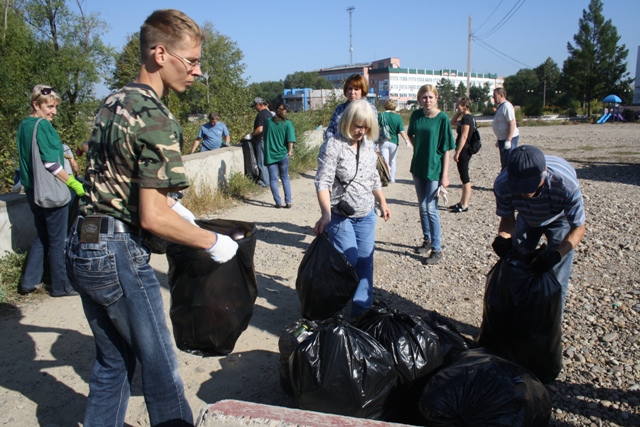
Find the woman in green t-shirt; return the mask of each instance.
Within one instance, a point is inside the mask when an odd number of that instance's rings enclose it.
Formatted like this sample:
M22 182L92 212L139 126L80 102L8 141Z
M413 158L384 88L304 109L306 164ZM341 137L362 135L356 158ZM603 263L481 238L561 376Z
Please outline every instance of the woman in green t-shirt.
M440 224L440 220L438 212L438 187L446 188L449 184L448 174L449 160L448 151L455 149L455 143L448 116L437 108L438 93L437 89L431 85L424 85L419 90L417 96L418 101L423 108L412 112L407 133L413 146L413 155L411 166L420 212L420 217L424 240L422 245L417 248L417 252L425 255L430 252L430 256L426 260L427 265L438 264L442 258Z
M285 103L279 103L276 105L275 116L266 120L265 131L265 145L264 162L268 169L270 182L270 186L275 203L276 208L292 208L292 196L289 176L288 172L289 164L289 159L292 155L294 146L296 139L294 128L292 122L286 118L287 109ZM285 199L283 204L280 196L278 184L278 176L282 182Z
M24 188L30 208L33 215L37 234L30 248L25 270L18 290L20 294L28 294L39 288L43 275L45 259L49 258L51 285L51 295L55 297L78 295L73 290L67 277L64 259L64 245L67 234L69 205L52 208L43 208L34 202L34 183L32 157L32 139L36 123L38 123L36 139L42 161L46 169L80 196L84 195L82 184L64 170L64 150L58 134L50 123L57 113L60 97L52 87L45 85L35 85L31 95L31 115L20 123L17 138L17 142L20 166L20 180Z

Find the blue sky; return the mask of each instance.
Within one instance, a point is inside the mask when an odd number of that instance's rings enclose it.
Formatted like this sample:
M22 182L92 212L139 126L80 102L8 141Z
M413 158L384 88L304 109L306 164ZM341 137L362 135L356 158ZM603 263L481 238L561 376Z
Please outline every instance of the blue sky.
M471 67L473 72L487 72L505 76L514 74L521 68L536 67L550 57L561 67L568 54L566 47L578 30L578 22L590 0L511 0L459 0L455 2L427 0L365 0L327 1L291 0L270 1L238 0L234 1L194 0L188 2L164 0L148 1L112 0L106 1L86 0L85 7L92 12L97 12L110 28L102 40L119 50L124 45L127 35L136 31L154 9L176 8L185 12L199 23L212 22L218 31L235 41L244 54L245 76L249 82L285 79L287 74L349 63L349 15L346 8L352 5L353 63L366 62L389 57L400 57L402 67L434 69L450 68L467 71L467 50L468 16L472 15L474 32L478 37L493 32L472 45ZM605 0L602 14L617 27L621 40L629 50L627 70L635 77L637 51L640 44L640 0ZM504 19L517 5L521 5L504 23ZM106 88L98 89L98 95L103 95ZM496 54L495 49L508 57Z

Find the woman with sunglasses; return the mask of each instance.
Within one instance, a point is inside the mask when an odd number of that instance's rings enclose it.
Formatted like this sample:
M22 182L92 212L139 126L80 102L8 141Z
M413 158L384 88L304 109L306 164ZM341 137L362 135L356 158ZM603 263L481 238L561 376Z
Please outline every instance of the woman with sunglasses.
M51 296L57 297L77 295L73 290L67 277L64 258L64 245L67 234L68 220L68 205L54 208L44 208L37 205L34 200L34 183L32 159L32 139L36 123L38 123L36 139L40 157L46 169L65 184L79 196L85 195L82 184L64 170L64 149L58 134L51 122L57 113L60 97L52 87L44 85L36 85L32 91L30 101L31 115L19 124L17 140L20 168L20 181L24 187L28 202L33 215L37 234L31 246L18 292L23 295L29 294L39 288L43 275L45 259L49 258L51 285Z
M289 163L289 158L292 156L294 143L296 143L295 131L292 122L286 118L287 109L285 103L278 103L276 106L275 116L267 120L265 126L265 143L264 162L268 169L271 191L274 198L276 208L292 208L292 198L290 182L288 173ZM278 174L282 182L285 199L283 205L278 186Z

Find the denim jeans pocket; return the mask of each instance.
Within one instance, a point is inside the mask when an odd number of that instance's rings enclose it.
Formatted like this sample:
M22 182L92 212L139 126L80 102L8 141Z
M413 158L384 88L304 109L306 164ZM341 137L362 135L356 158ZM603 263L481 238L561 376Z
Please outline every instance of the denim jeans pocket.
M87 258L76 256L73 260L73 271L76 277L78 287L85 292L97 303L105 307L110 305L117 301L123 294L119 281L116 266L115 254L105 254L103 252L98 256Z

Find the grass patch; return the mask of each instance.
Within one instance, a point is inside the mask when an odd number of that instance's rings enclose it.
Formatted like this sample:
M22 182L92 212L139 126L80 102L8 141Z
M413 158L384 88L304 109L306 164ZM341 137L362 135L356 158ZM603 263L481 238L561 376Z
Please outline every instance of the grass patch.
M234 206L237 200L241 200L261 190L261 188L249 178L241 173L234 173L230 175L229 181L226 186L216 191L208 185L200 185L198 192L188 189L184 191L184 197L180 202L198 218L206 217L212 214L218 213Z
M0 260L0 303L13 304L18 301L21 297L17 292L22 272L27 258L27 254L18 254L11 252L5 252L5 254Z
M290 160L289 167L290 177L295 177L310 170L317 168L317 160L319 149L319 147L310 147L303 141L296 144L295 147L293 156Z

